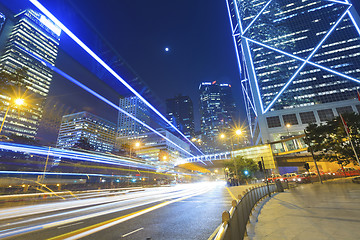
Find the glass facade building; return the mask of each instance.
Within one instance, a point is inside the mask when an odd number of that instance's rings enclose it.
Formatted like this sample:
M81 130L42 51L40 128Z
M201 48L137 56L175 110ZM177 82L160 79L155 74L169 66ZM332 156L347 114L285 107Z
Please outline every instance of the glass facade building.
M139 98L135 96L130 96L132 97L127 97L120 99L119 103L119 107L135 117L144 123L149 125L150 121L149 112L149 108ZM118 120L118 128L117 137L134 136L149 131L145 127L131 118L125 114L119 111Z
M14 16L11 16L4 21L4 17L0 17L0 26L11 29L9 32L5 31L1 31L2 39L4 34L8 34L5 46L0 59L1 70L16 77L11 79L9 83L10 87L5 91L0 92L0 97L3 107L0 111L0 121L3 120L6 110L12 103L14 99L20 97L25 99L25 105L18 109L10 106L9 111L4 126L2 134L14 134L31 138L35 138L42 115L44 102L48 94L53 74L51 70L41 63L34 59L25 52L28 51L44 59L54 65L57 57L61 30L44 16L32 10L26 10Z
M194 116L193 107L193 103L190 97L188 96L182 96L180 95L173 98L169 99L166 100L166 107L167 119L188 138L194 137L195 135Z
M200 105L201 127L201 136L203 143L202 149L207 153L220 152L218 151L229 150L226 146L230 145L220 140L219 136L221 132L229 129L234 126L236 114L236 107L232 93L231 86L230 84L220 84L215 81L213 82L205 82L201 83L199 87L200 93Z
M117 125L113 123L87 112L81 112L63 116L59 132L57 143L57 147L62 148L71 148L78 144L80 140L85 140L90 146L90 147L96 151L103 152L112 152L115 142L116 126Z
M251 135L255 144L278 140L287 136L300 134L309 123L318 123L329 120L343 112L358 112L360 103L357 99L357 89L360 89L360 39L359 18L350 2L346 0L339 1L323 0L227 0L230 22L241 75L241 82Z

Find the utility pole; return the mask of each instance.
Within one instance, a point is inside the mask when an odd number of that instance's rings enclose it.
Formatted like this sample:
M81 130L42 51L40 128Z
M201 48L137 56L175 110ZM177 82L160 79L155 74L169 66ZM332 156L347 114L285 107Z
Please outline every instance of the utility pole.
M267 177L266 170L263 158L262 156L261 159L263 167L265 178L266 183L267 185L268 193L269 197L271 197L271 193L269 187L269 185Z

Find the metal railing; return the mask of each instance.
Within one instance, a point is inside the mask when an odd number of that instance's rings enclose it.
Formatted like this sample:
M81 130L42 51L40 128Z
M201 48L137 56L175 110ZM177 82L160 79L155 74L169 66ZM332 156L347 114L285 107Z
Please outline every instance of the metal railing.
M268 195L270 193L281 190L274 184L269 184L268 189L266 185L261 186L253 187L248 190L244 191L243 194L238 196L239 201L235 200L232 201L232 208L228 211L224 211L222 215L222 223L220 226L219 230L214 239L217 240L243 239L246 232L246 226L249 220L252 210L257 202ZM283 188L288 188L288 185L282 184Z

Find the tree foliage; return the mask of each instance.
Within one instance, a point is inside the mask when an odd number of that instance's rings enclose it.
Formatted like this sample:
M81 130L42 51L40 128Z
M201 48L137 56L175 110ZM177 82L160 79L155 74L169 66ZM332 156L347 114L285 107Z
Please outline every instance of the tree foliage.
M311 147L315 154L315 158L318 160L323 160L337 163L346 165L352 162L357 165L356 157L341 119L340 117L337 117L332 120L327 122L326 124L322 124L318 125L314 124L309 125L306 129L307 135L305 140L308 144L310 141ZM343 117L348 127L351 140L359 157L360 151L360 118L359 114L352 113L348 113L343 115Z
M234 157L230 160L224 163L225 168L228 168L230 172L236 175L236 171L239 175L238 178L241 180L243 180L251 178L253 173L257 171L258 170L258 166L253 160L245 158L242 156L237 156L235 157ZM245 171L248 171L248 174L245 174ZM236 170L237 168L237 172Z

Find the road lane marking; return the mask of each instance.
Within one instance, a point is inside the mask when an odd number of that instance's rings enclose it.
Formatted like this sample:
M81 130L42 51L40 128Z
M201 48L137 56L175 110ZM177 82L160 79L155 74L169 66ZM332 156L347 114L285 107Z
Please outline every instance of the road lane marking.
M82 222L78 222L76 223L70 224L68 225L56 227L59 229L68 227L80 224L84 223Z
M113 226L131 219L152 211L168 205L172 203L179 202L186 199L203 194L211 190L212 189L209 189L202 192L190 195L173 200L164 202L159 204L139 211L132 213L116 218L112 219L96 224L80 229L51 238L47 239L49 240L74 240L79 239L97 232Z
M126 234L122 235L122 237L125 237L137 232L142 230L145 228L141 228L137 229L133 231Z
M87 219L115 212L127 210L133 208L140 207L147 204L151 204L169 199L170 198L174 198L184 196L184 194L182 193L178 193L177 196L168 197L166 196L162 198L146 202L142 202L141 204L135 204L124 207L117 208L101 212L98 212L68 219L66 219L58 221L40 225L41 226L36 226L25 228L21 228L17 227L13 229L8 229L0 231L0 239L5 237L17 235L25 233L27 233L30 231L35 231L58 226L84 220ZM187 193L187 191L183 193Z
M237 200L237 199L233 194L227 186L226 188L228 191L230 195L233 199L233 200Z

